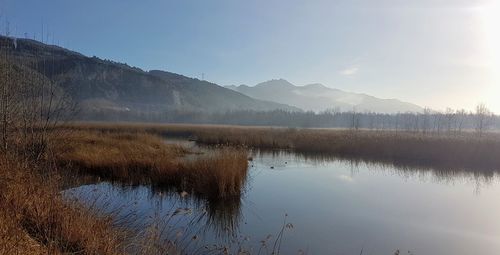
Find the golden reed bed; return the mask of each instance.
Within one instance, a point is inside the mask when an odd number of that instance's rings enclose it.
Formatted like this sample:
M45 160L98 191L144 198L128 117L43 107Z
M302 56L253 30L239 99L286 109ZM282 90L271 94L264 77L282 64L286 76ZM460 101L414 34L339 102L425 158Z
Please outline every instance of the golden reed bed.
M176 188L179 192L183 191L212 199L234 196L239 196L242 191L246 178L248 169L247 152L241 149L216 148L210 153L185 157L193 152L178 145L168 144L159 136L140 132L136 133L124 131L104 132L99 131L79 130L64 137L64 141L56 141L54 157L59 166L65 169L73 170L106 178L124 183L153 185L158 188L164 187L168 189Z
M493 171L500 170L500 134L496 133L487 134L480 137L473 133L464 133L460 135L446 134L441 135L390 131L361 131L330 129L302 129L255 127L203 125L186 125L176 124L158 125L134 123L78 123L63 127L66 128L80 130L94 130L110 132L143 132L160 135L166 137L181 137L195 140L203 144L231 145L263 149L283 149L308 154L329 155L341 158L363 160L394 164L398 165L447 169L465 169L471 171Z

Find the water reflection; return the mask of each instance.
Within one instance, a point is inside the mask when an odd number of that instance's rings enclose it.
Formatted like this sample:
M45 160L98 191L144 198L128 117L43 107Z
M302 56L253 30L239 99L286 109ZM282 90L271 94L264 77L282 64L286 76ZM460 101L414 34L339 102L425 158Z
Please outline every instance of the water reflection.
M139 200L146 201L156 205L155 211L161 211L163 217L172 215L177 210L176 215L183 215L188 214L193 216L193 221L204 226L199 232L203 233L208 232L215 233L217 237L229 239L237 232L241 221L241 209L244 190L240 196L235 196L218 199L212 199L192 194L188 194L183 191L179 191L176 187L160 186L155 186L125 183L118 181L108 180L92 176L86 176L70 177L66 175L66 179L64 188L68 194L81 198L85 201L99 204L102 207L107 207L107 211L116 211L117 208L137 204Z
M219 250L221 246L237 249L242 246L260 247L260 241L270 234L275 234L281 227L283 214L288 212L298 230L286 236L283 254L289 254L309 247L314 254L358 254L363 247L372 254L392 254L396 248L418 249L420 254L466 254L472 249L485 254L500 249L500 243L494 239L500 235L500 224L490 222L500 211L492 201L500 195L497 172L491 171L474 171L458 168L433 168L425 166L403 165L392 162L379 162L314 154L299 154L286 151L268 151L254 150L248 182L240 196L224 199L212 200L192 194L187 195L172 187L156 187L126 184L109 180L87 178L84 187L77 184L67 194L102 207L121 208L123 217L136 216L134 227L142 230L152 223L158 224L163 241L169 240L186 251L202 254L206 247ZM373 247L368 247L367 243L373 243Z
M400 162L372 160L355 157L342 157L330 154L312 153L300 153L284 150L263 150L255 149L251 152L257 158L266 158L271 161L272 168L285 166L290 163L281 159L289 159L294 162L300 162L310 164L316 166L326 166L336 162L349 165L351 170L351 178L358 174L360 169L368 169L373 172L377 172L392 175L396 175L405 180L416 179L423 183L428 182L451 185L455 183L470 183L474 185L474 193L479 194L481 188L492 184L495 178L500 172L499 170L471 169L460 167L429 166L428 164L420 164L416 161L410 164Z

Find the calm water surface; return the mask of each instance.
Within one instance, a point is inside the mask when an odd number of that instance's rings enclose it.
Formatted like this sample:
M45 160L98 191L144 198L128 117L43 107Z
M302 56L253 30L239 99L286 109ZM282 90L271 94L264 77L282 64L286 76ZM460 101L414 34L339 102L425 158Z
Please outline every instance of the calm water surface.
M231 243L235 238L244 244L231 244L250 247L257 252L268 235L275 237L286 221L293 224L293 228L286 230L282 242L282 254L296 254L301 249L309 254L359 254L363 248L363 254L394 254L395 249L400 249L402 254L441 254L445 255L474 254L500 254L500 185L498 176L494 174L488 176L470 173L399 169L387 166L360 164L344 161L306 158L298 155L283 153L255 153L250 171L246 190L242 198L223 202L211 202L153 190L147 187L122 187L106 183L86 185L68 190L68 194L112 210L120 208L122 215L135 215L138 221L146 222L156 218L168 219L165 224L170 226L166 236L179 239L191 247L204 244ZM193 242L191 236L196 236L197 240Z

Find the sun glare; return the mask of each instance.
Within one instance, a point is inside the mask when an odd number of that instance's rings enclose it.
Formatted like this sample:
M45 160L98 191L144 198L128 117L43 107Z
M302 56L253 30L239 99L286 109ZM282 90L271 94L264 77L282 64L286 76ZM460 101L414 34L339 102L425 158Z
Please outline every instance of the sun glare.
M481 7L480 13L482 22L482 27L484 35L484 50L486 58L485 61L491 75L491 81L488 92L491 105L496 111L500 111L500 0L491 0Z
M500 68L500 5L500 0L494 0L496 1L491 1L483 7L481 13L483 22L486 44L487 49L490 57L490 64L495 68Z

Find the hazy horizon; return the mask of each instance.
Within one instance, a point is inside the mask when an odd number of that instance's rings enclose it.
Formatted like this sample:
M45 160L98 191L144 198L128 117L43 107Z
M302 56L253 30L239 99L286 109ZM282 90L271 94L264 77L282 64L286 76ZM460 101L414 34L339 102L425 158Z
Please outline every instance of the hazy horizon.
M185 1L180 2L155 0L146 3L131 1L100 1L70 2L59 0L49 2L9 0L0 0L1 32L6 33L5 21L9 20L11 35L40 39L43 25L45 42L58 43L64 47L89 55L124 62L147 70L160 69L200 78L222 85L254 85L268 80L283 78L296 85L319 83L346 91L367 94L382 98L394 98L439 110L449 107L472 110L476 104L483 102L496 113L500 113L500 36L500 31L496 26L500 21L496 14L500 11L499 0L384 1L283 1L263 1L239 2L224 0L207 2Z

